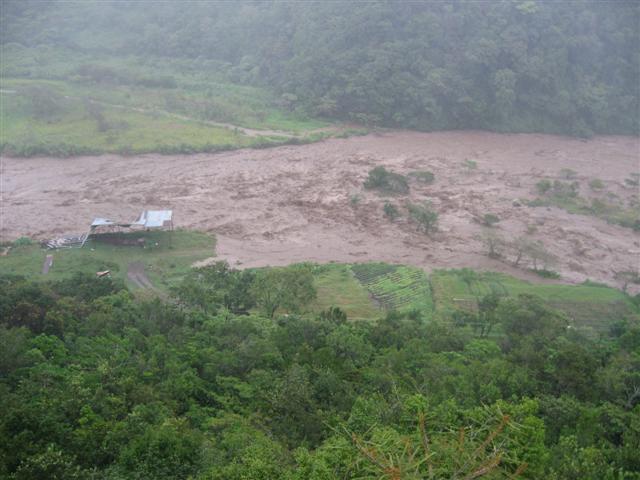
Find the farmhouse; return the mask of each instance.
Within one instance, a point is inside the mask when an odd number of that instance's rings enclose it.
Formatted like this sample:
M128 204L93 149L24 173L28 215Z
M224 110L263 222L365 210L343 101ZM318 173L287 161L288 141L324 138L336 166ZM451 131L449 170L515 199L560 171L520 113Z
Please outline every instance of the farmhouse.
M71 248L76 247L81 248L85 244L89 237L109 243L125 245L144 245L144 239L135 238L122 234L153 230L164 230L173 231L173 215L172 210L144 210L139 216L137 220L131 222L115 221L106 218L98 217L93 220L87 233L80 235L66 236L44 242L45 246L52 249L59 248Z
M173 230L172 210L144 210L136 221L132 222L117 222L104 218L95 218L90 227L89 235L96 235L108 233L113 233L154 229L162 229Z

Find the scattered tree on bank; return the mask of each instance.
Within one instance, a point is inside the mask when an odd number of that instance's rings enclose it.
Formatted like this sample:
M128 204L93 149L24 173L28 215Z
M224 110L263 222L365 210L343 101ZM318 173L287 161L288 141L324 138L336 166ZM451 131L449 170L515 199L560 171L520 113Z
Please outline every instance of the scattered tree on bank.
M504 238L497 233L494 229L484 229L481 237L484 244L488 252L488 256L493 259L497 259L502 258L505 249L507 245L507 243Z
M408 203L407 206L410 218L417 224L418 230L424 233L429 234L437 230L438 213L433 209L431 203L427 201L425 201L420 204L416 204Z

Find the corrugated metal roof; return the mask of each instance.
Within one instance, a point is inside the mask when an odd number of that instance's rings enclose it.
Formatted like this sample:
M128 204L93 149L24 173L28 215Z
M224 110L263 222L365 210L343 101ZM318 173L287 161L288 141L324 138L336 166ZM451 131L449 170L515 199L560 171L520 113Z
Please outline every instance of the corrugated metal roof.
M157 228L165 226L169 226L172 220L172 210L162 210L154 211L150 210L146 210L142 212L139 218L135 223L135 224L144 226L146 228Z

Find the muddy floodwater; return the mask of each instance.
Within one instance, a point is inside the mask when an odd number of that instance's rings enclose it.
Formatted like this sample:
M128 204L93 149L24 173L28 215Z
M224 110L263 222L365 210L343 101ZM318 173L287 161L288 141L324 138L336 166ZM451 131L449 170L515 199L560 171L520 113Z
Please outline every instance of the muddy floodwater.
M94 216L122 220L135 219L142 209L173 208L176 226L215 233L218 239L217 256L241 267L279 265L302 261L329 262L385 261L415 265L426 269L468 267L505 272L531 279L531 274L506 262L488 258L481 236L483 228L478 219L490 212L501 218L495 232L510 241L526 233L542 242L558 259L554 267L568 283L589 279L615 285L614 272L638 267L640 260L640 234L591 216L570 214L556 207L527 207L525 202L537 197L535 185L541 178L560 179L562 169L574 169L582 196L602 195L626 205L638 200L638 187L624 182L629 175L640 171L640 140L634 137L604 136L588 140L533 134L506 135L481 132L416 133L400 131L327 141L309 145L186 156L147 155L130 157L112 155L70 158L2 159L1 239L8 240L25 235L38 238L84 232ZM411 192L408 196L385 197L362 187L368 171L379 164L401 174L424 169L435 173L435 183L428 185L410 179ZM408 219L404 204L428 199L439 213L439 231L431 236L422 235ZM397 205L402 217L391 223L382 213L385 199ZM589 189L589 180L600 178L605 188L597 194Z

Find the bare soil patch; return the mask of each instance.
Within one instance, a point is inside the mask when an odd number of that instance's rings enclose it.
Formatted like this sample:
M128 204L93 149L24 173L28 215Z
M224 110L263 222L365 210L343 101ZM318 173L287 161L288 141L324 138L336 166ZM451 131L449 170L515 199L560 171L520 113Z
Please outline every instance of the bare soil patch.
M49 254L48 256L47 254L43 263L42 272L43 275L49 274L48 273L53 264L53 255Z
M153 289L155 288L149 279L146 274L144 265L142 262L136 261L128 264L127 271L127 278L135 285L140 288L147 289Z
M93 217L134 218L142 209L173 208L176 226L213 232L218 238L217 254L234 265L251 266L278 265L301 261L365 262L373 260L414 265L426 269L467 267L498 271L531 279L536 276L487 257L479 236L483 227L475 220L490 212L501 218L496 231L510 240L536 227L532 238L541 240L560 260L556 267L564 281L577 282L589 279L615 285L614 273L640 265L640 234L586 215L572 215L558 208L523 206L518 200L536 198L535 185L542 177L560 178L562 168L578 171L576 179L585 187L590 179L601 178L607 190L625 202L638 195L638 188L624 183L629 174L640 170L640 139L633 137L605 136L587 140L536 134L507 135L468 131L458 132L421 133L400 131L345 139L333 139L310 145L187 156L146 155L133 157L110 155L64 159L2 159L0 239L9 240L25 235L40 238L84 230ZM379 164L402 175L419 169L434 172L436 181L430 185L411 179L409 196L385 197L362 187L368 171ZM419 232L406 218L405 203L429 200L440 214L439 232L429 237ZM393 223L383 216L383 205L387 198L401 209L402 217ZM470 168L467 159L477 163L477 168ZM356 193L360 198L356 204L351 199Z

